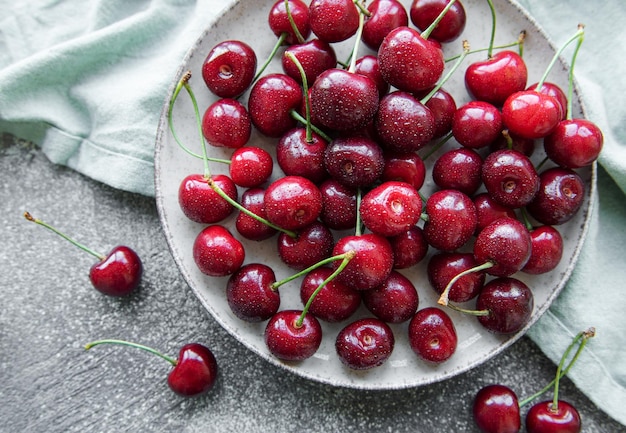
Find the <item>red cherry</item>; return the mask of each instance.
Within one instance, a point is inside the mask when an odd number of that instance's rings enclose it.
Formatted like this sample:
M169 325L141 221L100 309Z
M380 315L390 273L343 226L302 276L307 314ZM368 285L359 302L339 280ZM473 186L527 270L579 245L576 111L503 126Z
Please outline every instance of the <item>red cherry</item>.
M336 230L344 230L354 228L356 224L357 214L357 201L356 192L350 188L333 179L328 179L321 184L319 188L322 195L323 208L319 218L328 228Z
M301 0L288 0L289 13L287 13L287 9L285 5L285 0L277 0L271 8L269 13L268 20L269 27L278 38L285 34L285 44L292 45L298 43L298 38L293 29L289 16L290 15L301 36L306 40L310 34L309 12L307 4Z
M367 192L362 199L359 210L363 224L371 231L387 237L395 236L407 231L420 220L422 208L422 201L417 191L408 183L394 181L387 181Z
M520 409L517 396L514 391L507 387L502 385L488 385L481 389L474 398L472 413L477 426L481 432L488 433L518 433L521 427Z
M378 92L379 98L383 96L389 92L390 86L381 75L377 56L371 55L364 55L356 60L354 73L365 76L371 79L376 85Z
M388 238L394 253L394 260L393 269L405 269L417 264L426 257L428 250L428 244L421 228L417 226L413 226L407 231L395 236Z
M296 128L289 131L281 137L276 146L276 156L278 164L285 175L298 175L306 178L317 184L325 180L329 176L324 165L324 156L327 146L326 141L320 136L314 132L311 133L311 141L307 141L307 133L305 128Z
M211 224L220 222L233 212L234 207L220 196L214 189L209 186L204 175L200 174L192 174L184 178L179 187L178 194L178 201L181 208L186 217L195 222L205 224ZM237 188L233 181L227 176L218 174L212 176L213 183L235 201L237 198Z
M280 305L280 295L277 288L272 287L276 280L274 272L269 266L258 263L250 263L243 266L229 277L226 287L226 294L228 304L231 310L238 318L247 322L261 322L266 320L273 316L278 310Z
M579 174L572 170L558 167L554 167L543 171L540 175L540 185L539 190L532 202L526 208L531 215L538 221L547 225L560 225L570 220L580 209L584 200L585 186Z
M515 219L504 217L496 220L488 225L478 233L474 245L474 254L477 264L490 262L494 265L486 270L489 274L503 277L511 275L522 269L530 257L532 245L528 231L522 223Z
M92 284L97 290L107 295L117 297L128 295L138 287L141 280L143 269L142 263L135 251L126 246L117 246L111 250L111 252L99 262L94 264L90 269L89 273L89 277Z
M599 127L594 123L588 120L579 118L575 119L564 120L558 123L556 127L549 135L544 138L544 148L548 157L558 165L567 168L578 168L590 165L598 158L603 146L603 134Z
M312 84L319 75L326 70L335 67L337 63L335 51L331 45L318 39L313 39L311 41L288 47L283 54L282 59L282 67L284 72L302 85L302 79L300 71L294 62L286 53L290 53L295 56L305 72L306 79L308 85Z
M469 148L461 148L459 149L453 149L441 155L434 163L432 169L432 176L436 185L443 189L456 189L468 195L474 194L482 184L481 174L482 160L481 156L474 150Z
M268 239L276 234L277 230L269 225L256 219L241 211L237 215L235 222L235 226L238 233L247 239L258 241ZM240 204L246 209L262 218L267 219L264 204L265 189L260 188L252 188L243 192Z
M528 73L526 65L522 58L518 53L508 50L503 50L495 54L490 58L483 61L475 62L468 66L465 73L465 83L468 90L475 99L491 103L497 106L502 105L509 96L525 89L527 81Z
M481 176L487 192L494 201L504 206L512 208L520 208L529 204L534 198L540 187L540 179L531 160L525 155L515 150L503 149L489 154L482 163Z
M384 181L396 181L405 182L412 186L415 190L419 191L424 184L426 173L426 169L424 161L417 154L412 152L408 153L404 153L386 152L384 156L385 163L383 172L381 178Z
M439 308L433 307L427 307L420 310L414 315L409 324L408 332L410 345L413 351L423 360L434 363L440 363L449 359L456 351L458 340L454 324L446 312Z
M250 146L236 149L231 156L231 162L229 168L229 173L232 180L236 185L246 188L258 187L269 179L273 170L273 160L271 154L262 148Z
M478 316L478 322L491 332L502 334L510 334L520 331L528 322L533 310L534 300L532 292L528 286L520 280L509 277L500 277L492 280L485 284L476 301L476 309L490 312L483 316Z
M502 108L502 119L505 126L511 133L525 138L534 139L543 138L552 132L562 117L562 111L559 103L554 97L534 91L520 91L510 95L505 101Z
M558 400L558 406L555 408L552 400L539 402L533 405L527 413L525 420L526 429L528 433L552 433L556 432L563 433L579 433L581 430L581 418L579 413L574 406L569 403L562 400Z
M473 202L469 196L457 190L448 189L437 191L430 196L426 202L425 211L428 217L427 221L424 225L424 234L429 244L437 249L445 251L453 251L464 245L474 233L477 220L476 211Z
M331 323L337 323L346 320L355 313L361 303L361 292L354 290L334 279L330 281L326 283L316 295L309 308L309 312L319 319ZM332 275L333 271L330 267L321 267L311 271L304 276L300 288L300 299L305 306L309 299L321 284Z
M531 241L532 245L530 258L526 264L522 269L523 272L530 274L540 274L552 271L559 263L562 257L563 251L563 240L558 230L551 226L544 225L533 229L530 233Z
M217 378L218 370L218 365L214 355L207 347L198 343L190 343L181 347L176 364L168 376L168 386L177 394L186 397L196 396L204 394L212 388Z
M362 299L365 306L376 317L388 323L402 323L412 318L416 312L419 302L418 292L412 282L405 275L393 270L383 284L373 289L362 292Z
M352 0L312 0L309 6L309 19L312 32L320 39L329 43L344 41L356 33L359 26L359 11Z
M265 209L268 220L279 227L288 230L297 230L310 225L319 217L322 209L322 199L320 191L314 183L304 177L298 176L284 176L271 183L266 190L264 200Z
M478 265L473 254L456 252L450 253L442 252L432 256L429 261L427 267L427 273L428 279L432 287L438 294L442 294L450 281L462 272L466 271L473 268ZM486 277L485 272L472 272L461 277L454 283L449 290L448 299L454 302L466 302L476 297L479 293L485 283Z
M502 128L502 120L500 112L495 106L487 102L481 101L471 101L461 107L455 112L452 123L452 132L456 140L462 145L469 148L480 148L488 146L500 137Z
M250 138L252 126L250 117L244 105L238 101L233 99L224 98L216 101L209 106L205 112L202 119L202 131L204 136L211 145L218 147L224 147L236 149L245 145Z
M402 3L396 0L373 0L367 8L370 14L365 22L362 34L362 39L365 44L373 50L377 50L385 37L389 32L395 28L408 25L408 15Z
M297 81L285 74L273 73L259 78L251 89L248 101L248 110L253 124L261 134L271 137L279 137L296 126L296 122L291 115L291 111L299 108L302 102L302 90Z
M541 93L549 95L553 97L558 101L562 111L562 120L564 120L567 114L567 110L568 104L567 96L563 90L556 84L548 82L543 82L542 87L538 91ZM538 83L534 83L527 88L527 90L533 90L537 91Z
M207 275L217 277L230 275L240 268L244 261L245 257L245 251L243 245L224 227L220 225L210 225L202 230L195 238L193 246L193 257L196 264L201 272Z
M395 344L395 340L393 332L390 327L386 323L379 319L373 318L364 318L355 321L348 324L338 333L335 344L336 351L342 363L349 368L356 370L365 370L380 366L390 357Z
M202 66L202 76L208 88L219 97L226 98L234 98L242 94L252 82L256 69L257 59L254 50L247 44L241 41L233 40L228 40L219 43L210 50Z
M371 185L380 178L384 170L385 162L383 151L377 143L372 140L365 137L340 137L333 140L327 147L324 160L325 166L331 177L350 188L366 187Z
M298 310L285 310L276 313L267 323L264 333L264 339L268 349L273 355L282 360L287 361L301 361L311 357L318 349L322 340L322 328L318 321L312 314L308 313L304 316L301 322L302 311Z
M425 104L430 111L434 118L434 131L433 138L440 138L449 133L452 127L454 115L456 113L457 107L456 102L452 95L440 87L428 100Z
M466 23L466 15L465 10L460 1L456 1L450 8L438 24L432 31L429 37L442 43L450 42L458 38L463 31ZM425 31L437 18L451 0L413 0L410 9L410 15L411 21L420 31Z
M488 193L480 193L473 198L477 213L477 233L485 227L497 219L503 217L507 217L515 219L516 217L515 211L511 208L500 204L496 202L490 197Z
M278 235L278 254L283 263L293 269L300 270L310 267L324 259L330 257L334 244L334 238L332 233L328 227L318 221L314 221L310 225L299 230L295 238L283 232Z

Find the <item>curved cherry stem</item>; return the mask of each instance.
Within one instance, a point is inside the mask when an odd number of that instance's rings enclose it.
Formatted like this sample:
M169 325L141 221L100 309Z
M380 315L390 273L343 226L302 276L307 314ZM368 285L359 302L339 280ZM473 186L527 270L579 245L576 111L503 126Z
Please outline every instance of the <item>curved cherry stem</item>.
M464 40L462 43L463 51L455 63L448 71L445 76L442 77L434 88L425 96L419 101L425 105L433 96L436 92L440 90L441 88L452 76L459 67L469 52L470 47L468 41Z
M550 72L562 53L568 45L574 41L583 37L584 33L584 26L580 24L576 33L567 40L555 53L539 81L535 89L538 93L540 91Z
M453 137L453 133L450 131L436 143L432 146L428 153L421 158L424 161L430 157L431 156Z
M124 340L112 339L104 339L95 341L89 343L84 346L85 350L88 350L95 346L105 344L114 344L127 346L142 350L153 354L169 362L172 366L176 366L178 362L177 359L164 354L150 347L136 343L130 342Z
M570 66L568 81L567 113L566 116L569 121L573 118L573 99L574 77L574 68L579 51L581 46L584 39L584 25L580 23L578 28L581 32L576 45L572 58Z
M420 34L423 39L427 39L437 26L451 7L452 7L455 2L456 4L456 0L450 0L448 3L433 22Z
M271 62L275 56L279 49L284 43L289 33L283 32L279 37L276 42L270 54L255 75L252 81L253 84L255 82L260 78Z
M452 278L448 283L441 294L437 302L441 305L445 306L449 306L453 308L458 310L460 308L449 304L449 293L453 285L461 278L466 275L473 273L482 271L490 268L496 265L492 262L489 261L484 263L468 269L459 273ZM481 313L477 315L488 315L483 313L484 310L479 310ZM463 312L470 312L467 310L463 310Z
M492 49L501 49L510 48L516 46L520 47L520 50L523 51L522 47L526 36L526 31L521 31L517 41L507 44L492 47ZM471 50L466 54L473 54L481 52L488 51L489 48L480 48ZM453 56L443 60L447 63L453 61L457 59L463 55L463 53Z
M304 117L293 108L290 112L291 117L295 119L299 122L304 125L310 125L312 131L324 139L328 143L332 141L332 138L323 131L310 122L307 122L307 119Z
M39 219L35 218L28 212L24 212L23 216L27 220L35 223L53 232L82 250L92 255L100 260L105 260L106 256L99 253L82 244L50 225Z
M285 10L292 29L296 38L300 44L304 43L305 41L304 37L303 36L297 27L297 26L294 19L293 18L289 5L289 0L285 0L284 2L285 6Z
M303 67L301 63L297 58L292 52L286 52L285 54L296 66L300 74L302 82L304 103L305 107L305 119L306 141L309 143L313 142L312 133L311 120L310 109L310 105L308 91L308 81Z
M490 40L487 51L488 51L487 55L490 59L493 54L494 45L497 20L497 16L494 5L492 0L487 0L490 9L492 21L492 25L491 29Z

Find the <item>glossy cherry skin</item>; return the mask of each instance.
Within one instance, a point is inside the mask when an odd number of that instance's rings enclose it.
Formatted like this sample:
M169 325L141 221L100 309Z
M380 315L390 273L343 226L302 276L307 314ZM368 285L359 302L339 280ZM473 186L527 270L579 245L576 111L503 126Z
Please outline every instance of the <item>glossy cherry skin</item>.
M335 345L337 353L341 362L350 369L357 370L366 370L383 365L387 359L391 356L395 343L395 338L392 330L386 323L379 319L373 318L363 318L350 323L343 328L337 336Z
M450 8L432 32L429 37L439 42L444 43L450 42L458 38L465 28L466 20L466 15L465 10L461 2L457 1ZM410 15L411 21L419 30L424 31L433 23L450 1L448 0L413 0L410 9Z
M268 239L277 233L276 229L240 211L237 215L235 222L235 226L238 233L247 239L258 241ZM264 200L265 190L261 188L250 188L242 193L240 204L246 209L262 218L266 219L266 214L264 204Z
M484 192L477 195L473 198L477 213L477 232L478 232L497 219L503 217L507 217L515 219L516 215L514 209L500 204L496 202L490 197L488 193Z
M478 264L490 262L494 265L485 271L492 275L504 277L509 276L522 269L530 257L532 245L529 233L525 226L519 221L515 219L504 217L496 220L488 225L477 234L473 249L475 259Z
M580 415L576 408L569 403L562 400L558 400L558 405L555 411L552 400L538 402L532 406L527 413L525 420L526 429L528 433L552 433L556 432L563 433L577 433L581 432L582 424Z
M510 95L525 89L527 83L528 73L527 68L524 61L519 54L509 50L504 50L496 53L490 58L483 61L474 62L467 67L465 74L465 84L467 89L474 99L487 102L500 107Z
M254 50L247 44L241 41L233 40L228 40L219 43L210 50L202 66L202 76L208 88L216 95L223 98L234 98L242 94L251 84L256 71L257 59Z
M548 157L554 162L562 167L574 169L590 165L597 159L603 147L603 134L599 127L594 123L588 120L579 118L579 119L562 120L549 135L544 138L544 148Z
M289 16L290 15L295 25L302 37L306 40L310 34L309 12L307 4L301 0L288 0L289 12L288 14L284 0L277 0L270 10L268 18L268 24L273 33L278 37L286 33L284 44L291 45L299 42L297 37L293 29Z
M421 228L417 226L413 226L407 231L395 236L388 238L394 253L394 260L393 269L406 269L422 261L427 255L429 246Z
M280 295L277 289L271 286L277 281L274 272L269 266L258 263L251 263L244 265L229 277L226 287L226 291L227 301L231 310L238 318L247 322L261 322L266 320L273 316L278 310L280 305Z
M300 176L285 176L276 180L269 185L266 190L264 200L266 215L270 222L286 230L297 230L310 225L319 217L322 209L322 198L318 188L312 181Z
M285 74L273 73L259 78L251 89L248 101L248 109L252 123L263 135L277 138L296 126L296 122L290 114L292 110L297 110L302 102L302 90L297 81Z
M552 132L562 117L562 113L560 104L554 97L531 90L532 91L522 91L514 93L505 100L502 109L502 119L505 126L511 133L524 138L535 139L543 138Z
M572 170L558 167L554 167L543 171L540 175L540 185L539 190L532 202L526 207L531 216L541 223L548 225L559 225L568 221L578 212L582 205L585 193L585 186L579 174Z
M402 323L412 318L418 308L419 300L418 292L412 282L404 275L394 270L390 274L383 284L373 289L362 292L362 299L365 306L373 315L387 323Z
M378 56L381 73L387 82L398 89L412 93L416 93L433 87L439 80L443 72L445 65L443 54L439 43L423 38L418 31L409 27L403 26L393 30L386 36L378 50Z
M371 15L365 21L362 34L362 40L369 48L375 51L378 49L384 38L390 31L398 27L407 26L409 20L408 15L402 3L396 0L374 0L369 4L367 8Z
M231 154L231 162L229 168L230 179L237 185L246 188L258 187L267 181L271 176L273 169L273 160L271 154L262 148L250 146L237 149Z
M363 75L371 79L376 85L378 92L379 98L383 96L389 92L390 86L381 75L377 56L371 55L365 55L357 59L354 72L359 75Z
M304 318L301 324L297 323L302 314L302 310L285 310L277 312L268 322L264 332L264 340L269 351L276 357L285 361L301 361L311 357L318 349L322 340L322 329L318 320L311 314L307 313Z
M354 290L334 279L325 284L322 288L315 296L309 308L309 312L319 319L331 323L337 323L345 320L354 314L361 304L361 292ZM320 267L306 274L302 280L300 288L300 298L303 305L306 305L309 299L323 282L330 277L333 271L330 267Z
M481 101L471 101L457 109L453 118L452 127L452 133L456 140L463 146L476 149L488 146L501 136L502 124L502 120L500 112L495 106L487 102Z
M306 178L317 184L325 180L329 176L324 165L324 157L327 146L326 141L320 136L314 132L311 133L311 142L307 141L306 132L306 128L294 128L282 136L276 145L276 156L278 164L283 171L285 175L298 175Z
M290 59L287 53L294 55L304 70L308 86L314 83L315 79L325 70L335 67L337 63L336 53L331 45L318 39L315 39L301 44L289 46L282 55L282 67L284 72L302 85L302 77L300 71L292 59Z
M334 247L332 256L346 253L353 250L356 254L355 257L351 259L347 266L337 275L336 279L342 283L356 290L367 290L372 289L380 285L385 281L392 270L394 261L392 248L387 238L373 233L367 233L360 235L354 235L346 236L338 240ZM333 268L336 269L340 264L338 260L333 262Z
M432 170L432 176L436 185L443 189L456 189L468 195L474 194L482 184L481 173L481 169L483 161L481 156L475 150L468 148L460 148L448 151L440 156L433 165Z
M363 196L359 209L361 220L366 227L371 231L387 237L395 236L407 231L411 227L415 225L420 219L422 208L422 201L417 191L408 183L393 181L387 181L369 191Z
M528 322L533 310L534 302L534 298L531 289L524 283L517 279L509 277L500 277L487 282L481 291L476 301L476 310L489 310L489 314L485 316L478 316L478 320L482 326L493 333L504 334L510 334L520 331Z
M176 364L168 376L168 386L177 394L186 397L192 397L204 394L210 390L215 384L218 374L218 365L215 357L211 350L205 346L198 343L191 343L185 345L180 349Z
M325 166L331 177L350 188L366 187L371 185L380 178L384 170L385 162L383 151L377 143L372 140L365 137L340 137L333 140L326 149L324 162Z
M562 121L566 118L567 113L567 109L568 103L567 96L560 86L556 84L548 82L544 82L538 92L549 95L555 98L559 103L561 107L562 111ZM528 86L527 90L537 90L538 83L535 83L529 86Z
M395 91L381 98L375 118L375 127L377 135L383 147L388 151L404 153L417 151L426 145L434 136L435 119L429 109L408 92Z
M480 431L486 433L518 433L521 428L521 423L520 410L517 396L513 390L503 385L494 384L486 386L480 389L474 399L472 410L473 417Z
M428 219L424 226L424 234L430 246L443 251L453 251L464 245L474 233L477 220L476 211L473 202L469 196L457 190L448 189L434 192L427 200L425 209Z
M213 224L221 221L233 212L234 207L215 192L208 184L203 174L192 174L184 178L179 187L178 194L179 205L186 217L195 222L205 224ZM237 189L233 181L227 175L212 175L213 182L233 200L237 200Z
M309 19L312 32L320 39L328 43L339 42L346 40L356 33L359 25L359 12L352 0L312 0L309 6Z
M343 69L331 68L321 73L310 88L310 105L311 115L317 125L338 131L346 131L358 129L367 125L373 118L378 108L379 99L378 90L375 82L367 76L353 73Z
M424 184L426 173L426 168L424 162L417 153L410 152L406 153L385 152L384 158L385 162L384 169L381 178L384 181L396 181L405 182L409 184L419 191Z
M242 266L245 256L245 252L242 244L224 227L220 225L210 225L203 229L196 237L193 244L193 258L200 271L206 275L218 277L230 275Z
M439 294L443 292L450 281L459 274L478 265L472 253L455 252L449 253L442 252L433 255L430 259L427 266L427 274L429 282L432 288ZM450 287L448 299L454 302L466 302L476 297L479 293L485 283L486 277L485 272L472 272L461 277Z
M558 230L551 226L544 225L533 229L530 233L532 245L530 258L526 264L522 269L523 272L530 274L541 274L549 272L558 266L563 254L563 240Z
M92 284L97 290L109 296L118 297L126 296L136 289L140 284L143 271L143 265L140 258L135 251L126 246L117 246L111 250L107 256L90 268L89 277Z
M235 99L223 98L212 103L205 112L202 118L202 131L204 136L211 145L218 147L224 147L236 149L245 145L248 141L250 137L252 128L250 117L245 106Z
M425 105L431 112L435 120L434 127L433 139L440 138L448 134L452 127L453 121L457 108L456 102L453 96L448 92L442 88L440 88L426 101Z
M409 323L408 334L410 345L415 354L424 360L433 363L441 363L449 359L456 351L458 340L454 323L446 312L439 308L433 307L426 307L416 312Z
M357 211L357 199L355 190L345 186L336 180L332 179L326 179L319 187L322 198L323 207L319 218L328 228L336 230L344 230L356 227Z
M494 201L504 206L512 208L519 208L528 205L534 198L540 187L540 179L531 160L525 155L515 150L503 149L489 154L482 163L481 176L487 192Z
M330 256L334 245L334 238L332 233L328 227L318 221L314 221L310 225L299 230L295 238L285 233L280 233L278 237L278 254L283 263L293 269L300 270L307 268Z

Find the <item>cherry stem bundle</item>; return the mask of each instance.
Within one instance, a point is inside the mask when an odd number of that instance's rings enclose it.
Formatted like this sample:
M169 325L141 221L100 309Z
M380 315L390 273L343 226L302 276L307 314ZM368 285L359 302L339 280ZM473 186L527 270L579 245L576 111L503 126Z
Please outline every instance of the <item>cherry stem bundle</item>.
M112 339L103 339L101 340L97 340L89 343L84 346L85 350L88 350L95 346L103 344L114 344L127 346L142 350L153 354L158 356L163 359L169 362L172 366L176 366L178 362L175 358L166 355L150 347L136 343L130 342L124 340Z

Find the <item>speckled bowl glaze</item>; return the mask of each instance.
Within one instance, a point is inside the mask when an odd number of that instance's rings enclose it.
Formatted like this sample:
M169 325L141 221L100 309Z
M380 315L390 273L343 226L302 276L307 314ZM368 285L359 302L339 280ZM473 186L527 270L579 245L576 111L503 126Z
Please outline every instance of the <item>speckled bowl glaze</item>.
M457 331L459 343L456 353L446 362L439 365L428 364L418 359L409 346L407 334L408 323L392 325L396 341L394 352L384 365L367 371L353 371L342 365L335 352L334 344L337 333L345 324L323 324L324 339L315 356L303 362L285 363L273 357L266 348L263 337L265 323L250 324L237 319L230 311L225 294L226 278L212 278L204 275L197 269L192 256L192 243L203 226L188 220L179 208L177 192L180 183L187 174L203 172L203 163L185 152L177 145L168 126L168 104L176 84L185 71L192 71L191 83L202 111L217 98L207 90L201 76L201 66L209 50L218 42L228 39L239 39L253 46L261 63L277 41L267 24L268 12L275 0L261 0L255 3L243 1L233 2L214 20L191 48L182 63L165 98L156 141L155 164L156 199L163 230L176 263L192 290L207 310L229 333L252 351L277 366L302 377L331 385L361 389L395 389L419 386L443 380L464 372L495 356L519 339L547 309L563 288L574 267L587 230L595 189L595 171L594 167L578 170L586 185L586 195L581 211L569 222L559 227L564 240L564 256L558 268L548 274L534 276L518 273L516 277L528 284L534 292L534 311L528 324L515 335L496 335L486 331L475 318L449 310ZM496 1L497 16L496 45L514 42L522 29L527 32L524 55L529 71L529 84L537 82L554 54L555 48L535 22L513 1ZM487 3L481 0L463 0L468 19L463 36L443 48L447 57L461 53L461 40L468 40L472 48L487 47L490 35L491 16ZM173 123L178 136L189 148L200 149L200 140L191 102L183 92L177 100L173 114ZM246 251L246 263L261 262L272 265L279 280L293 274L277 257L274 238L263 242L243 241ZM420 297L420 308L436 305L437 295L430 287L426 275L427 258L418 265L402 272L414 282ZM300 308L299 284L298 280L281 287L281 309ZM463 73L459 70L445 86L460 106L470 99L464 86ZM567 69L564 63L557 63L548 79L567 89ZM255 131L249 143L272 151L276 140L260 136ZM352 44L352 40L335 46L340 59L346 58ZM229 158L230 150L209 147L210 155L221 158ZM429 175L421 193L427 196L436 189ZM227 166L212 163L212 173L228 173ZM465 64L485 58L487 54L475 53L466 59ZM457 145L452 139L429 160ZM279 60L273 60L266 72L281 71ZM533 160L537 163L545 156L538 145ZM584 111L578 99L574 103L575 113L582 115ZM223 223L235 233L233 216ZM354 318L370 315L362 306ZM275 164L274 179L280 175L280 169ZM367 54L367 48L362 44L360 55ZM412 2L402 0L407 10Z

